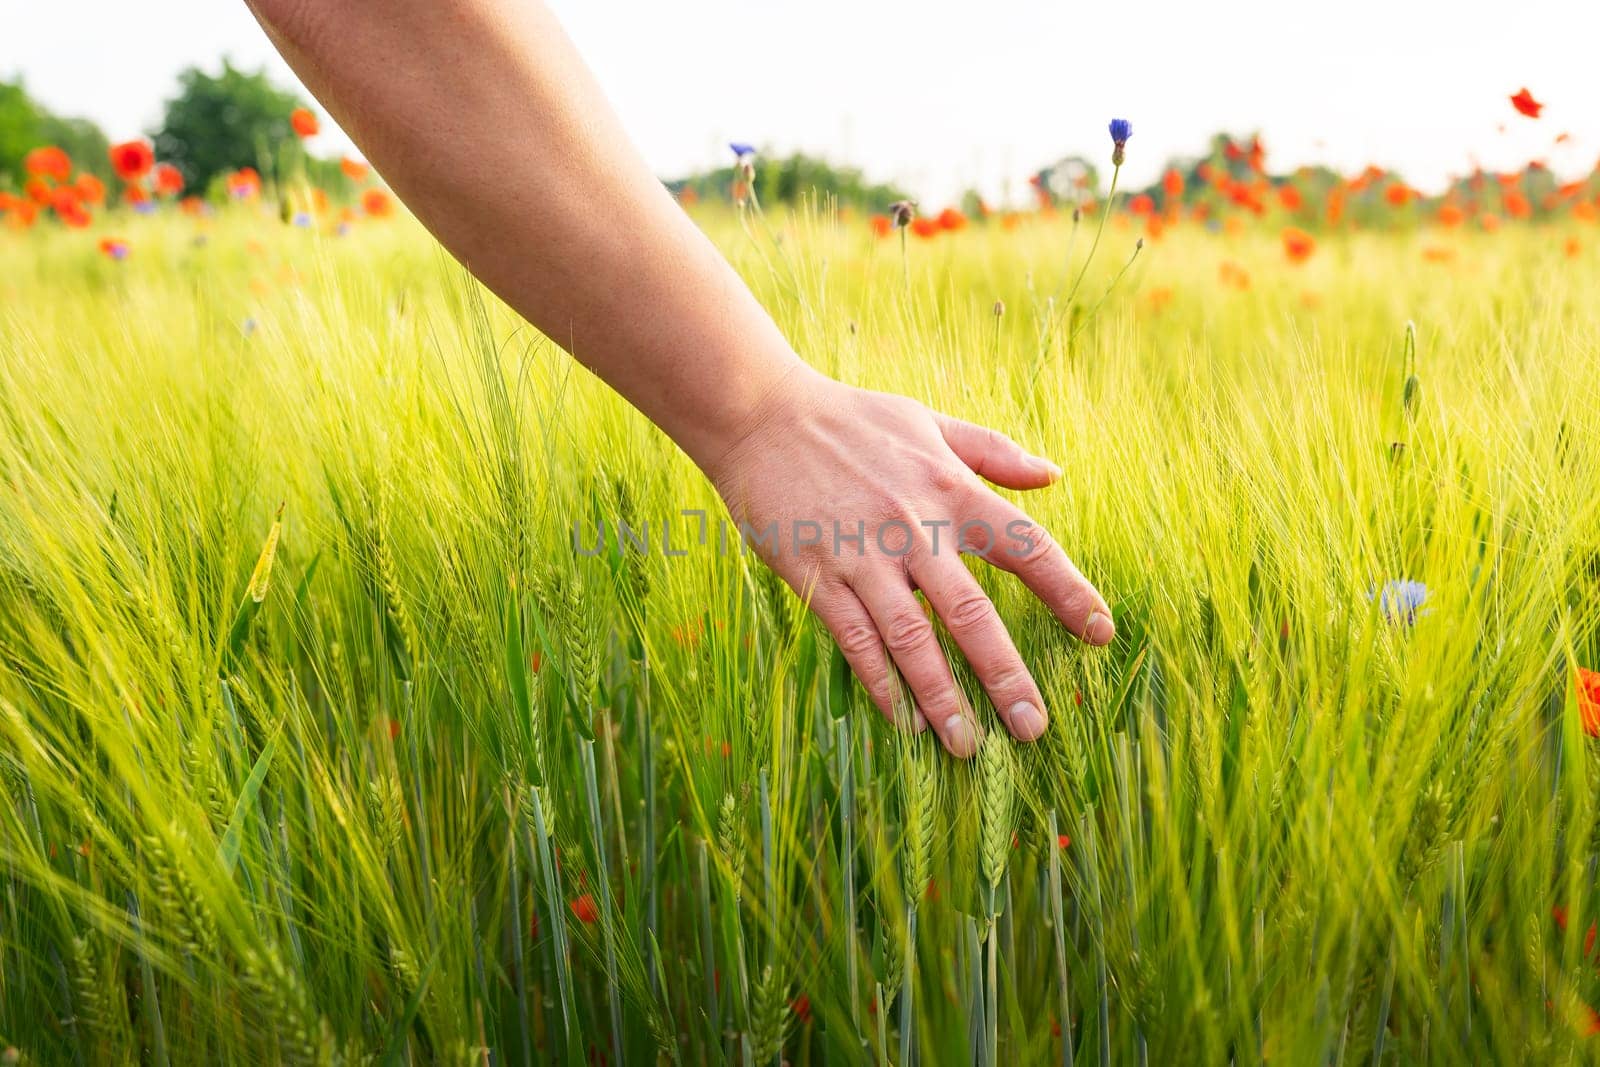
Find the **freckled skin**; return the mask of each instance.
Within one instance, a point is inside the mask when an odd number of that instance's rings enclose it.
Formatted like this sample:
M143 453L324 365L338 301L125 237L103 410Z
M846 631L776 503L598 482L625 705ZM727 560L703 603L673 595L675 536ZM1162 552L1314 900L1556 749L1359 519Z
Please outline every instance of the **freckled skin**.
M712 479L732 513L757 528L804 518L830 530L825 550L781 542L765 552L769 562L827 624L880 709L897 720L931 724L952 754L971 755L980 737L914 591L919 588L955 638L1014 736L1031 741L1046 728L1043 701L995 610L949 542L935 552L925 522L983 520L1003 542L990 561L1018 574L1072 632L1098 645L1111 640L1113 628L1106 603L1047 535L981 480L1017 489L1043 488L1060 471L993 431L941 416L908 399L855 389L815 372L801 360L739 277L646 167L553 15L541 3L506 0L247 0L274 44L414 214L480 280L662 428ZM831 523L900 521L915 532L907 554L832 552ZM1014 522L1031 534L1026 553L1008 556L1003 532ZM916 708L898 708L896 674L907 683Z

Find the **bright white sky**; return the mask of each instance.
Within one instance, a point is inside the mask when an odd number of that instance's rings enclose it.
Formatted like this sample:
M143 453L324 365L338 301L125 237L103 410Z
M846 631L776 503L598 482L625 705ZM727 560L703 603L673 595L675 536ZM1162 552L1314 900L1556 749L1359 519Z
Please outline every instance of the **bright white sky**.
M1600 3L1588 0L1148 0L1086 4L1024 0L894 3L877 0L688 0L551 0L648 160L664 178L728 160L726 141L736 138L781 152L801 149L862 166L872 178L896 180L934 206L975 184L993 198L1022 194L1027 173L1067 153L1109 154L1105 124L1113 115L1134 121L1127 174L1136 184L1153 179L1168 156L1195 153L1214 130L1262 131L1273 170L1320 160L1352 172L1368 162L1399 170L1419 188L1435 188L1476 161L1501 169L1542 157L1561 174L1584 173L1600 155ZM137 135L154 123L180 69L192 63L214 68L222 55L293 81L240 0L171 0L158 4L87 0L68 5L4 0L0 77L21 73L32 92L57 111L93 117L113 139ZM1517 116L1506 98L1525 84L1548 107L1538 122ZM333 130L318 141L329 155L348 149L348 142Z

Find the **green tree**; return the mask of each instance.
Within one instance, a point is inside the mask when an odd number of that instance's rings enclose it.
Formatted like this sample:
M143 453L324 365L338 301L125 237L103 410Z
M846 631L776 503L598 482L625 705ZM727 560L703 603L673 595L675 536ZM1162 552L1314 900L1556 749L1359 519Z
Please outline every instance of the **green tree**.
M254 167L267 179L304 167L305 153L291 127L290 114L305 103L301 97L272 83L264 71L243 72L225 60L220 74L212 75L192 66L180 74L178 93L166 103L163 123L152 135L157 157L178 166L191 190L204 190L220 174L246 166Z
M108 180L111 176L106 135L90 120L55 115L28 94L22 81L0 81L0 186L18 187L24 179L23 160L30 150L45 145L55 145L67 152L76 166Z

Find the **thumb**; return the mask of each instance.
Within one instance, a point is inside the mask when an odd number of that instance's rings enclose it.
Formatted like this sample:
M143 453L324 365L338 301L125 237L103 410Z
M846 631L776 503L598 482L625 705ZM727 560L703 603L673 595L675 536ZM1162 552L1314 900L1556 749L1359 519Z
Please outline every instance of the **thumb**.
M1032 454L998 431L940 414L935 413L936 422L947 444L970 469L990 482L1010 489L1033 489L1047 486L1061 476L1061 469L1049 460Z

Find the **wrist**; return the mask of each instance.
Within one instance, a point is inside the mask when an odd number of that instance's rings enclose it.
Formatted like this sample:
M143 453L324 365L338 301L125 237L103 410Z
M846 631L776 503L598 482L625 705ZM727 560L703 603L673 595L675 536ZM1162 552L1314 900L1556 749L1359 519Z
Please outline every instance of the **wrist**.
M690 454L702 471L720 490L742 455L787 432L785 428L803 424L820 403L826 388L838 383L795 356L790 363L781 367L763 388L753 394L753 401L736 417L710 436L709 446Z

